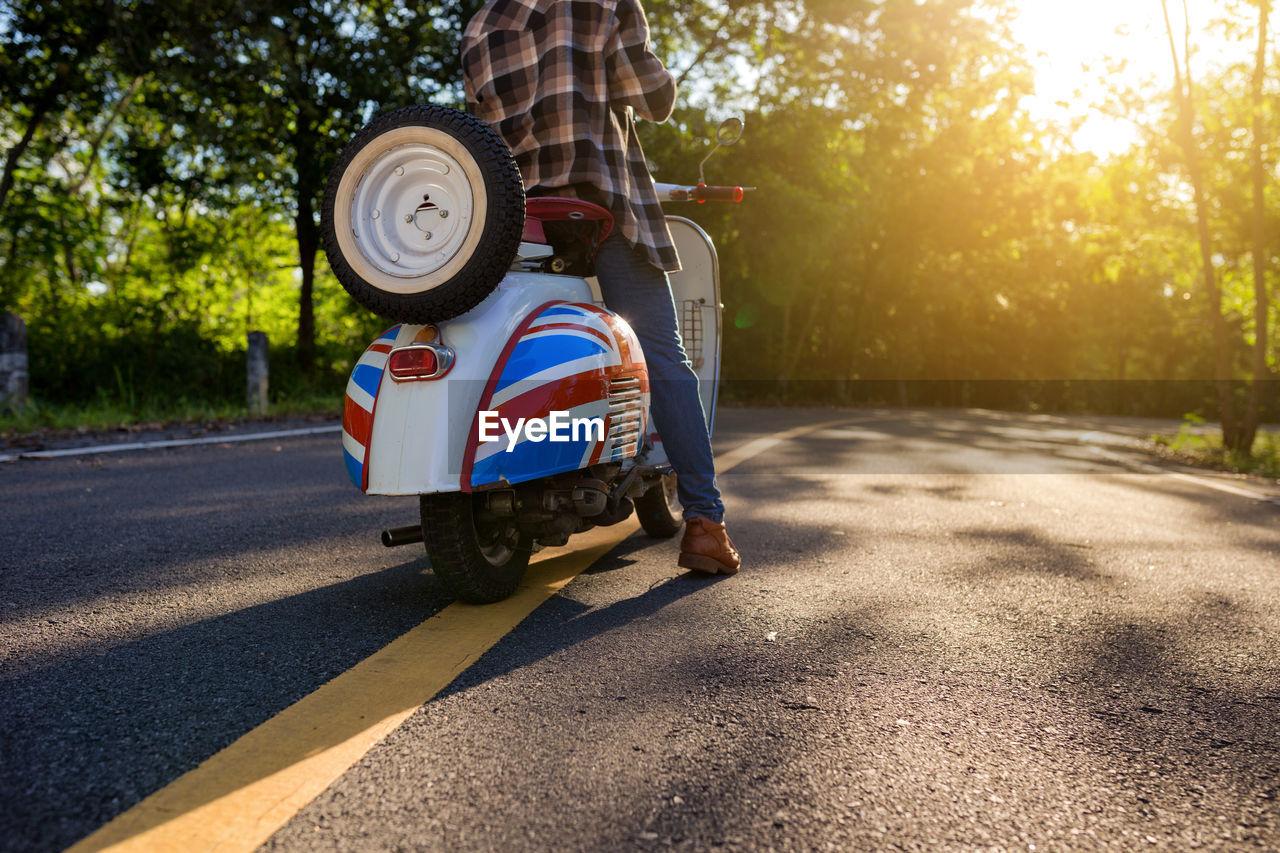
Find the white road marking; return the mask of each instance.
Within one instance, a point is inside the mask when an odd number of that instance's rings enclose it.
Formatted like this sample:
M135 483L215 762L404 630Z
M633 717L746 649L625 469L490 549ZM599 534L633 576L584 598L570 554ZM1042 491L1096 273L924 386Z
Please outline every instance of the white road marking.
M883 420L877 417L859 417L855 416L836 420L802 426L768 435L748 442L725 454L716 456L715 463L717 476L723 474L740 464L768 451L789 440L824 430L852 424Z
M11 462L21 459L49 459L75 456L215 444L275 439L324 434L341 432L341 425L336 425L240 435L226 435L197 438L111 444L57 450L25 452L11 455L0 455L0 462Z
M1221 492L1262 502L1280 506L1280 497L1272 495L1213 479L1165 469L1155 465L1136 461L1094 445L1090 450L1096 455L1124 466L1144 473L1161 475ZM1087 440L1089 435L1081 436L1082 441Z

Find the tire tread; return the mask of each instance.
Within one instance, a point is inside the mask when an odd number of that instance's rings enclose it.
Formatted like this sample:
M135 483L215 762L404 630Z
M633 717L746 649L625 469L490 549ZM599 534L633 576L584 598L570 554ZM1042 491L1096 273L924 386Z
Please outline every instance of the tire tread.
M662 483L660 482L650 488L640 497L635 500L636 515L645 533L651 537L665 539L674 537L683 528L683 519L678 515L673 515L667 501Z
M487 604L502 600L514 593L522 578L531 553L530 543L524 538L507 565L499 568L489 563L478 549L473 518L473 495L463 492L421 496L420 508L425 547L432 568L448 591L460 600L474 604Z
M322 246L337 279L357 302L374 313L397 322L427 324L457 317L482 302L504 277L517 251L524 228L525 202L523 183L517 166L506 143L488 124L458 109L427 104L404 107L376 118L358 132L343 150L329 175L322 205ZM468 148L484 175L488 211L481 238L474 254L451 280L418 294L392 294L370 285L348 264L339 247L334 215L337 191L344 172L358 152L384 132L406 126L425 126L448 133Z

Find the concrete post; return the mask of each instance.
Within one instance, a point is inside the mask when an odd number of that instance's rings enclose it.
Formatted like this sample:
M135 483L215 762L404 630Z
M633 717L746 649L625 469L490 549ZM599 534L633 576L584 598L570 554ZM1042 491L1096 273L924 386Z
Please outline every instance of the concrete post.
M0 408L10 408L19 412L28 401L29 387L29 369L26 328L25 322L15 314L6 312L0 316Z
M250 413L259 414L266 413L268 406L268 337L265 332L254 331L248 333L247 368L247 405Z

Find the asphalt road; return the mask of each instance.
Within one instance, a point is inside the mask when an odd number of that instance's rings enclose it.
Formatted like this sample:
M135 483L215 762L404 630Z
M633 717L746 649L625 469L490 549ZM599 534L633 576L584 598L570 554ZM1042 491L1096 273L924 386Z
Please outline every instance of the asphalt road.
M739 576L708 582L675 568L676 543L634 536L571 583L286 824L264 847L274 850L856 850L1280 850L1280 505L1214 489L1239 482L1180 478L1118 463L1144 424L971 412L723 409L718 417L718 452L799 424L847 421L780 444L723 477L732 533L746 560ZM414 521L415 500L362 497L346 483L334 436L0 465L0 848L53 851L70 845L449 604L417 546L388 551L375 541L378 529Z

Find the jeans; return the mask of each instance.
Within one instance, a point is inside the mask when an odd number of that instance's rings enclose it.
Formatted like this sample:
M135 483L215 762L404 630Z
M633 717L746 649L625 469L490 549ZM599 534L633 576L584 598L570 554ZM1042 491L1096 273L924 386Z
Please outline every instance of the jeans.
M641 344L650 377L651 415L678 480L678 494L685 518L701 517L717 523L723 520L724 508L716 482L710 439L698 391L698 378L683 348L668 274L649 263L646 257L629 244L620 233L613 234L600 245L595 266L605 304L630 324Z

